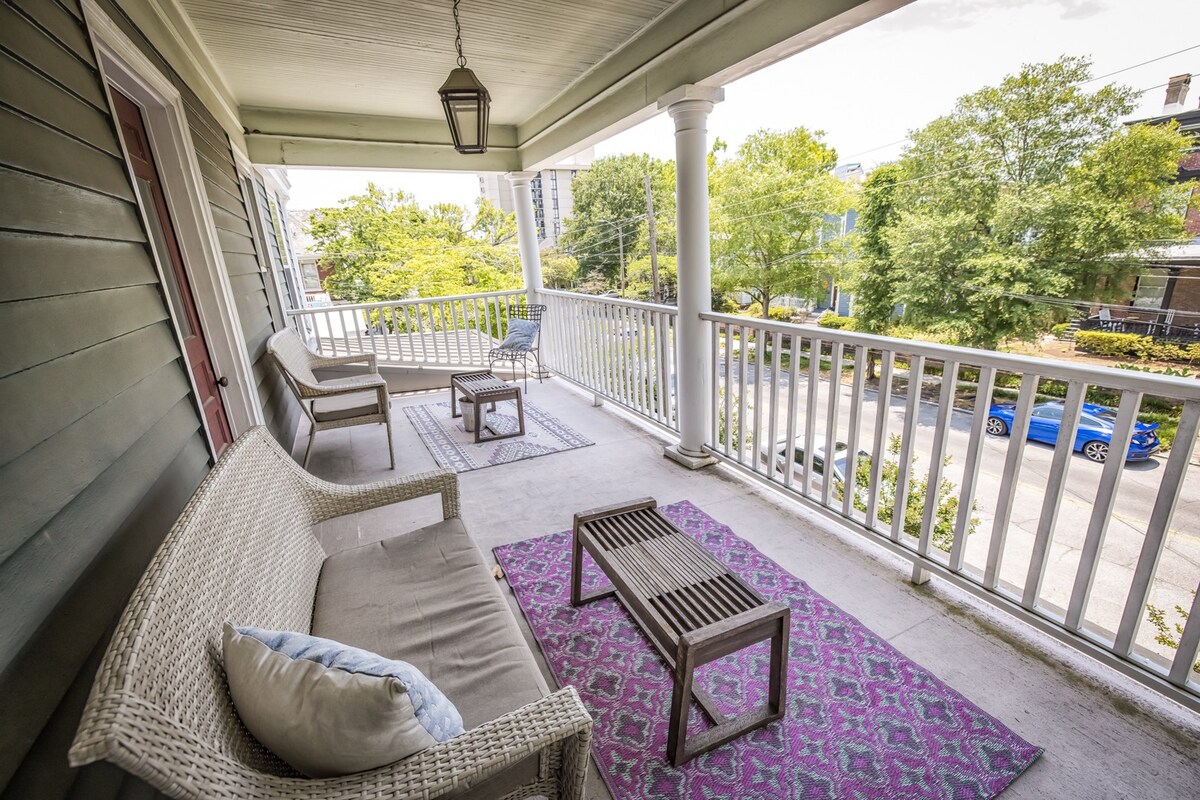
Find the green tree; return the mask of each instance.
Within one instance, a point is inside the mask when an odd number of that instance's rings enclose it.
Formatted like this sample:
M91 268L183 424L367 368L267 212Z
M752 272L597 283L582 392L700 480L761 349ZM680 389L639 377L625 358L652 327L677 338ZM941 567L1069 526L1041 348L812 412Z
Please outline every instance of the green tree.
M485 199L480 199L473 215L460 205L440 204L424 209L406 192L389 192L372 183L363 194L344 199L339 206L315 210L309 221L309 229L323 260L334 267L324 286L334 298L351 302L369 302L421 296L440 296L520 287L521 270L514 244L516 227L513 215L502 212Z
M652 292L651 260L649 256L644 256L627 264L627 286L623 296L632 299L648 300ZM664 297L672 297L676 296L677 278L677 261L675 256L667 255L659 255L658 262L660 288Z
M887 327L886 307L902 302L906 322L946 334L965 344L993 348L1004 338L1031 338L1053 322L1052 307L1029 298L1113 299L1126 291L1133 275L1143 267L1148 242L1179 238L1190 185L1171 185L1185 140L1175 126L1122 126L1118 120L1132 111L1137 92L1112 84L1089 92L1082 86L1092 79L1089 60L1065 56L1054 63L1027 65L998 84L960 98L953 112L912 133L912 143L887 174L868 182L871 211L860 218L861 287L866 290L868 314L859 305L855 313L876 331Z
M1189 612L1179 604L1174 605L1174 611L1180 620L1169 622L1166 618L1166 611L1151 604L1146 605L1148 619L1156 630L1155 641L1162 645L1177 650L1184 630L1184 626L1189 618ZM1200 674L1200 660L1196 660L1192 668L1193 672ZM1196 596L1197 592L1193 590L1192 597Z
M833 233L834 221L851 207L852 189L831 172L837 161L836 152L821 140L822 133L799 128L783 132L760 130L745 141L732 159L715 159L711 182L714 199L712 218L714 262L713 286L719 291L744 291L761 305L763 318L769 318L771 300L784 295L818 298L845 258L845 241Z
M858 258L855 273L851 281L854 295L854 315L856 328L871 333L883 333L890 327L897 303L898 286L892 273L893 261L884 233L894 224L899 213L896 198L904 173L899 164L885 164L872 172L864 182L857 221L858 238L856 244Z
M931 543L939 549L949 553L952 546L959 503L956 484L943 477L938 486ZM883 459L880 482L877 491L877 515L880 522L890 526L895 515L897 491L899 483L899 456L902 444L900 436L892 435L889 439L887 451L888 456ZM902 529L907 535L917 538L920 534L928 487L928 476L916 477L915 470L910 470L903 519ZM866 512L871 473L871 457L861 455L857 463L853 504L861 512ZM980 520L972 514L967 527L967 535L975 533ZM837 497L843 497L844 488L838 484ZM948 466L951 460L948 455L943 463ZM917 458L913 457L911 464L915 464Z
M605 156L596 160L587 171L581 171L572 182L573 206L572 216L566 220L560 246L578 260L583 274L599 271L615 286L619 278L621 266L619 252L623 242L626 264L648 253L644 179L649 174L657 227L659 253L673 253L675 245L674 227L675 203L674 197L675 181L674 164L644 155Z
M580 278L581 270L578 260L572 256L561 252L555 249L542 250L541 257L543 284L547 287L553 289L568 289L574 287Z

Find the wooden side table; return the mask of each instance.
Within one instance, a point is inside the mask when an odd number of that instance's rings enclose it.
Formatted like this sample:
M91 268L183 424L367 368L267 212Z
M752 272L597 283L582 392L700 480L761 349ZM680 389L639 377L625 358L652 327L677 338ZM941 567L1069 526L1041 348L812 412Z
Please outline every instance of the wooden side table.
M574 520L571 599L573 607L615 594L672 670L674 683L666 756L675 766L783 716L791 608L765 599L663 516L652 498L576 513ZM711 697L693 684L695 668L767 639L771 641L767 706L728 718L717 707ZM612 587L582 594L581 586L584 549L612 582ZM689 704L694 696L715 726L689 738L687 730Z
M504 382L488 371L479 371L452 374L450 384L450 404L452 419L461 416L458 406L458 394L471 400L474 407L474 442L478 443L525 435L525 421L520 388ZM496 401L511 400L515 401L519 425L518 431L504 434L497 433L493 427L481 425L482 407L490 403L492 411L496 409ZM484 437L482 432L486 426L490 430L492 435Z

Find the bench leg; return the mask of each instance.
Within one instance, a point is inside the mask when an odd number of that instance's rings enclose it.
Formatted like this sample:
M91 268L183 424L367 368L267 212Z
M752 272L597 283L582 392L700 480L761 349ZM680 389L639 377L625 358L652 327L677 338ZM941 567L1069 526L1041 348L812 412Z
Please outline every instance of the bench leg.
M670 714L667 747L667 756L672 765L678 767L687 761L686 748L689 709L693 693L692 688L695 663L692 649L685 641L680 641L677 651L674 668L672 701Z

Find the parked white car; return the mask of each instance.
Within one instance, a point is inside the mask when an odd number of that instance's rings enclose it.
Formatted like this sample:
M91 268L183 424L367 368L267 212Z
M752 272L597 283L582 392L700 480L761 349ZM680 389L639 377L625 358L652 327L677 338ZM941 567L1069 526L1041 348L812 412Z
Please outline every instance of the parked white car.
M811 480L813 491L820 491L823 483L827 460L827 447L824 439L817 437L819 444L813 451ZM835 442L832 463L832 471L836 485L844 483L848 468L849 452L847 444L843 442ZM764 465L773 459L776 472L781 474L785 473L788 439L783 439L777 442L771 453L764 449L760 451L760 460ZM793 475L798 478L803 469L805 436L797 436L794 443L794 460ZM859 450L859 459L869 458L869 453Z

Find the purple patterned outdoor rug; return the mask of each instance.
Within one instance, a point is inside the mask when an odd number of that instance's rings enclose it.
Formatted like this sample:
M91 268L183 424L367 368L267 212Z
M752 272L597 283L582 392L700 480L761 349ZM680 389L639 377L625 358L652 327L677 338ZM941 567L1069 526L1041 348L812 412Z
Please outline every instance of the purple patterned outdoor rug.
M792 611L786 718L700 756L676 770L664 756L673 683L666 667L616 599L597 600L576 610L569 605L571 532L557 533L495 548L495 553L559 684L576 686L595 721L592 753L615 800L716 798L810 800L854 798L942 798L960 800L995 797L1043 752L949 687L698 508L685 501L660 508L666 516L769 599L790 604ZM696 683L709 691L725 714L763 705L769 653L761 643L699 669ZM584 575L584 591L599 587L606 579L589 559ZM710 725L694 702L688 730L693 733Z
M555 417L527 401L523 402L527 435L492 441L474 442L474 433L465 432L463 417L451 418L448 400L424 405L403 407L404 412L425 445L440 466L452 469L459 473L587 446L594 444ZM505 433L519 430L515 401L498 401L496 411L487 411L487 419L495 432Z

